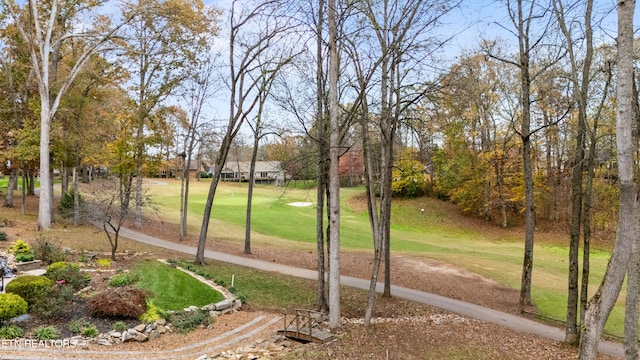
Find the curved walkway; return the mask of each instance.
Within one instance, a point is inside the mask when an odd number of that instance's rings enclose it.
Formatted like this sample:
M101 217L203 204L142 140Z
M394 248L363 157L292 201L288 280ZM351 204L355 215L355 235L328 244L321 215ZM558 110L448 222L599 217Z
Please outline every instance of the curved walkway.
M564 330L537 322L521 317L466 302L408 288L392 285L391 289L394 296L429 305L461 315L476 319L485 322L500 325L521 332L534 334L560 342L564 340ZM211 259L267 271L313 280L317 280L317 272L312 270L298 268L209 250L205 250L205 257ZM140 242L184 253L195 255L197 248L160 239L123 227L120 232L121 236ZM621 344L607 341L600 341L599 353L622 358L625 352ZM341 276L341 285L343 285L365 290L369 290L369 281L353 277ZM378 282L376 290L382 292L383 284Z

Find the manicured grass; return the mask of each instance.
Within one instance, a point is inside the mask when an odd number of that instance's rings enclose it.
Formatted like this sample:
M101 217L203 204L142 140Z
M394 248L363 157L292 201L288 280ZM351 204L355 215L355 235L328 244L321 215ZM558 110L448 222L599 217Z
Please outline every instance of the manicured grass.
M153 260L145 260L136 264L133 271L138 275L140 279L135 285L138 287L152 291L154 295L151 299L154 304L165 310L180 310L189 306L203 306L212 303L218 302L224 298L222 294L191 276L181 271L159 261Z
M207 277L223 283L225 287L230 287L233 279L233 289L245 296L248 302L261 308L284 309L299 307L310 308L315 307L315 282L283 275L248 268L216 261L211 261L205 265L196 265L192 262L181 261L177 264L192 269L197 273L206 273Z
M523 250L523 234L497 228L479 228L449 216L450 210L439 200L423 199L395 199L392 211L391 247L393 252L409 253L415 256L423 256L453 264L495 280L504 285L516 289L520 288ZM253 241L263 246L307 247L311 252L315 246L315 207L296 207L287 205L292 202L315 201L315 192L309 189L287 188L261 185L255 187L252 220ZM533 285L532 294L533 300L543 316L565 321L568 260L568 247L557 245L567 243L568 235L556 235L553 241L541 241L537 234L534 250ZM214 222L208 235L240 243L244 240L244 229L247 189L247 184L221 183L213 205L212 218ZM341 247L346 250L372 250L372 240L366 211L356 211L346 204L348 199L362 194L363 189L341 189ZM168 185L149 188L162 208L167 221L177 222L179 205L179 182L168 181ZM201 223L204 204L210 183L202 181L193 183L190 191L189 224L196 232ZM601 280L610 255L605 251L593 251L591 255L590 296L594 293ZM623 299L614 310L605 328L606 333L622 335Z

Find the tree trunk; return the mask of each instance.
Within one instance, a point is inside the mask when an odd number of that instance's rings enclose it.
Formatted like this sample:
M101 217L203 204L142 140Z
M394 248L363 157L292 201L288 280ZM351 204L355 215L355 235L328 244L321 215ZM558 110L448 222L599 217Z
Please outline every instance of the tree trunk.
M601 334L605 323L619 295L629 261L638 226L638 195L634 180L634 156L636 148L636 140L633 133L635 119L633 91L634 72L633 67L633 16L635 8L635 0L626 0L618 3L618 35L617 39L618 59L616 126L616 139L618 158L618 177L620 184L620 199L619 218L616 236L612 253L604 278L598 290L590 302L586 312L581 336L579 360L595 359Z
M64 196L68 191L69 181L69 177L68 170L69 170L65 164L64 163L61 167L60 173L61 177L61 197L65 197Z
M336 0L328 0L328 25L329 39L328 43L329 53L329 100L330 122L330 158L329 187L331 195L328 211L330 215L330 233L329 240L331 245L329 251L329 261L330 265L329 274L329 304L330 308L329 321L329 330L336 333L341 327L340 292L340 194L339 171L340 137L338 91L338 73L337 30Z
M529 69L530 65L529 50L530 52L528 26L525 28L525 23L522 12L522 0L518 0L518 24L519 58L521 94L522 121L520 134L523 145L523 168L525 199L524 211L525 231L523 264L521 285L519 305L522 312L526 306L531 306L531 291L533 260L533 254L535 223L534 190L534 186L531 153L531 102L530 97L531 85L531 81Z
M328 311L329 307L325 295L325 280L324 219L325 199L324 192L326 191L328 171L327 137L325 113L324 110L324 99L325 93L324 89L323 54L323 41L322 32L324 21L324 10L325 4L324 0L318 0L318 18L316 22L316 127L317 131L318 147L317 182L316 235L317 265L317 289L316 304L318 311Z
M624 323L624 346L626 359L639 359L638 346L638 328L640 292L640 248L636 237L632 246L632 250L627 273L627 280Z
M14 208L14 190L17 184L18 170L17 168L12 168L9 173L9 177L8 181L7 192L4 199L3 206L5 207Z
M49 230L51 226L52 213L51 212L52 205L50 167L50 155L49 151L50 145L50 111L48 99L49 94L41 92L41 104L40 145L40 166L39 170L40 184L38 220L38 230Z
M185 157L183 157L181 181L180 196L180 217L179 240L184 241L186 237L186 210L187 212L185 198L186 177L188 177L187 173L187 163Z
M367 195L367 201L370 225L372 230L374 246L374 260L367 299L367 306L365 312L365 326L369 328L373 312L375 302L377 281L378 277L382 251L382 243L383 243L374 186L375 182L373 178L373 163L370 148L367 121L368 111L365 103L363 103L363 108L362 131L362 139L365 164L364 168L365 176L365 184Z
M255 171L257 154L259 142L259 133L260 126L259 121L257 121L255 130L254 135L254 140L251 160L250 167L250 172L249 176L247 206L246 212L245 229L245 234L244 253L251 254L251 220L252 200L255 178ZM261 117L258 114L258 119Z
M73 167L72 172L73 195L73 201L74 205L73 210L73 225L78 227L80 220L80 206L79 195L78 180L77 167Z

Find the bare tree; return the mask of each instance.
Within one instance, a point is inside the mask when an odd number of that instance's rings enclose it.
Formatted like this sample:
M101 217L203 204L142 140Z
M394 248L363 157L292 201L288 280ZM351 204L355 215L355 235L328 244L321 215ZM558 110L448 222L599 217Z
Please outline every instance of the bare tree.
M522 142L522 152L525 199L524 209L525 231L523 265L519 304L522 312L526 306L531 306L531 288L533 269L533 252L535 228L535 214L532 154L532 137L539 131L553 124L549 123L537 128L532 128L531 114L532 110L532 82L562 57L558 54L552 54L549 59L536 65L535 69L532 69L532 58L543 45L543 40L548 34L550 28L551 18L548 14L549 7L534 0L506 0L508 14L514 29L509 29L502 25L498 24L516 37L518 44L517 60L511 60L497 54L490 48L485 50L488 56L512 65L519 69L521 119L519 128L517 132Z
M213 176L205 205L201 230L195 259L196 263L203 264L205 247L212 207L221 171L225 164L233 141L245 120L256 108L259 103L261 82L269 73L260 68L259 64L268 64L270 60L268 51L271 45L279 40L291 28L290 19L287 15L287 3L277 0L266 1L253 6L247 3L245 9L236 13L236 6L238 2L233 0L229 16L229 77L229 116L214 167Z
M181 240L185 239L187 235L187 221L190 177L188 172L194 159L194 153L199 142L202 129L199 125L202 118L202 111L207 102L213 96L213 84L215 65L214 59L208 58L206 60L198 63L199 65L187 80L186 84L188 88L185 94L185 99L188 103L189 124L187 125L186 132L183 142L183 168L181 180L180 231L179 235ZM198 155L196 161L202 161ZM200 166L196 171L200 172Z
M618 1L618 28L617 47L618 53L616 127L616 134L618 170L618 177L620 184L620 202L618 226L611 257L601 284L588 305L581 334L579 360L595 359L598 351L598 346L605 323L619 295L632 252L637 245L638 219L638 194L634 178L634 155L637 148L637 136L634 132L637 115L635 111L637 95L634 89L633 50L633 16L635 9L635 0ZM632 344L626 339L625 344L625 352L628 359L637 358L637 339L633 339ZM625 329L632 326L637 327L637 313L632 316L625 316Z
M578 112L578 124L576 136L576 146L572 165L571 188L571 214L569 256L569 268L567 314L567 319L565 331L565 343L577 343L579 339L578 322L578 297L579 289L578 276L579 272L578 257L583 211L583 175L585 166L585 148L587 132L587 106L591 73L591 67L593 56L593 32L591 24L593 1L587 0L585 5L583 27L583 34L579 37L584 39L584 58L580 62L574 49L574 40L572 34L573 27L568 27L565 21L565 6L561 0L553 0L554 12L561 30L566 40L567 52L569 57L571 70L570 81L572 82L573 96Z
M250 231L251 233L251 216L252 200L255 177L256 162L259 142L262 137L268 135L264 130L263 118L266 103L274 81L283 67L290 63L297 55L287 51L281 52L286 55L280 58L274 58L270 63L260 64L259 68L263 68L259 82L258 97L258 106L256 111L254 123L249 122L253 135L253 144L250 165L249 178L245 228L245 243L244 252L250 255L251 251Z

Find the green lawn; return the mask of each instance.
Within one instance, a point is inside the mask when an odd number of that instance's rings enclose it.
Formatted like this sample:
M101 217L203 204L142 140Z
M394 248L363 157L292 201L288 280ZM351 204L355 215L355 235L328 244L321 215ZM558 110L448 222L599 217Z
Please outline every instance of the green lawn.
M224 299L223 295L209 286L182 271L156 260L145 260L135 265L133 272L138 275L140 280L136 284L136 286L144 289L150 290L153 294L151 301L163 310L179 310L194 305L199 307L209 304L218 302Z
M393 252L402 252L444 261L464 268L495 280L502 284L516 289L520 287L523 250L523 236L510 230L494 229L487 231L451 221L439 201L431 199L394 200L392 219L391 246ZM252 212L252 242L260 246L305 248L314 251L316 207L296 207L287 205L292 202L315 202L315 191L307 189L278 187L262 185L255 187ZM533 301L544 316L564 321L566 312L566 300L568 247L538 243L534 248ZM209 236L240 243L244 241L244 229L247 189L247 184L220 183L214 202ZM341 247L346 250L371 250L372 242L367 213L363 211L357 211L346 205L347 199L362 194L363 189L341 189ZM168 180L166 185L147 187L163 212L162 216L166 221L177 222L179 214L179 181ZM191 182L189 212L189 225L192 232L197 232L201 225L204 206L210 183L206 181ZM593 294L603 275L609 256L608 252L594 251L591 256L591 294ZM605 329L609 334L622 335L624 298L622 296Z

